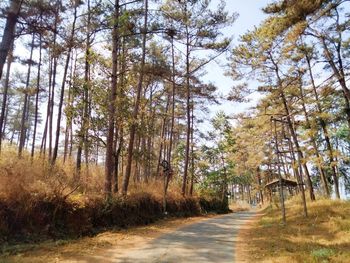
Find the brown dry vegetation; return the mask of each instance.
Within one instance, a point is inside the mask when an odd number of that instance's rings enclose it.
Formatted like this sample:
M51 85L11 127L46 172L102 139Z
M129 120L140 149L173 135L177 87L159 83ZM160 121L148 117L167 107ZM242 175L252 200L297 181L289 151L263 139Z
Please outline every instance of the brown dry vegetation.
M287 202L287 226L281 225L280 210L275 207L269 207L264 211L264 215L257 219L246 229L240 233L241 242L244 244L240 252L239 258L244 260L244 262L342 262L350 262L350 202L346 201L321 200L308 203L309 217L305 219L302 215L302 207L298 199L293 199Z
M127 226L148 224L163 217L163 200L162 183L158 178L151 180L147 184L139 182L131 186L129 195L125 198L117 196L108 201L104 199L102 190L103 170L100 166L92 165L82 171L79 185L74 182L74 164L70 162L63 163L59 162L54 167L50 167L45 159L35 158L31 160L29 156L24 155L21 159L17 159L15 150L8 150L1 153L0 164L0 247L2 251L6 250L9 244L19 242L36 242L48 239L63 239L95 234L108 228L122 228ZM208 200L198 197L182 197L180 190L176 182L172 182L168 193L167 208L170 216L193 216L208 212L220 212L224 210L222 203L217 200Z

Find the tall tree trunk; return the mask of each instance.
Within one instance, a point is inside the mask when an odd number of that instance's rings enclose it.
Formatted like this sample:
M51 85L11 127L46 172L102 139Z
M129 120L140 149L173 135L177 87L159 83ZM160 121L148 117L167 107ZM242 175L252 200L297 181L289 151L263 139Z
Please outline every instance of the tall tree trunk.
M134 144L136 129L137 124L136 123L139 110L140 103L143 83L144 75L144 71L146 52L147 31L148 17L148 0L144 0L144 24L142 36L142 54L140 68L139 78L137 88L136 100L135 103L132 117L132 121L130 129L130 135L128 148L128 152L127 165L125 174L123 178L122 187L122 196L126 196L128 188L131 171Z
M72 118L71 114L66 114L66 118L65 137L64 145L63 164L66 161L69 150L69 143L71 134ZM73 79L75 76L77 61L77 51L75 57L71 62L70 74L68 86L68 96L67 105L70 109L72 106L72 91Z
M119 175L118 177L119 171L119 161L123 144L124 139L123 136L124 136L123 131L123 126L121 125L119 132L119 134L116 138L119 136L119 140L117 148L115 153L114 168L114 180L113 191L114 193L118 193L119 189Z
M185 154L184 173L182 185L182 195L184 196L186 193L186 189L188 173L188 169L190 156L189 157L190 147L191 125L191 107L190 103L191 99L190 82L190 45L189 30L187 24L186 25L186 104L187 124L186 139ZM186 10L186 16L187 14L187 4L185 4Z
M114 150L114 129L115 125L116 103L117 84L118 62L119 33L118 23L119 17L119 11L120 7L119 4L119 0L115 0L114 13L114 23L112 33L112 65L111 84L109 93L108 110L108 127L106 147L105 173L105 181L104 190L106 198L110 198L112 193L112 182L114 167L114 160L113 156Z
M259 189L259 195L261 204L264 204L263 192L261 175L259 166L256 171L257 173L257 178ZM233 196L233 192L232 190L232 194Z
M37 85L36 89L35 108L34 126L33 137L31 153L31 157L33 158L34 157L35 147L36 136L38 119L39 103L40 85L41 77L41 73L42 53L42 36L43 35L39 34L39 58L37 76Z
M52 53L53 51L53 60L52 79L51 84L52 82L51 89L51 95L49 117L48 127L48 131L49 143L48 141L49 149L49 154L48 154L50 161L52 157L52 148L53 128L54 104L54 100L56 83L56 79L58 60L59 54L57 54L56 46L57 36L57 31L59 16L59 1L57 1L56 4L56 13L54 25L53 46Z
M26 132L28 123L26 121L28 117L27 117L29 114L28 110L29 98L29 88L31 73L32 60L33 56L34 44L35 36L33 32L32 37L31 48L29 62L27 76L26 83L26 87L24 93L25 93L24 98L24 103L21 120L21 127L19 143L18 156L21 156L25 144L26 136Z
M166 131L167 121L167 117L169 106L169 95L167 98L167 101L165 109L165 117L163 118L161 131L160 138L160 142L158 158L156 175L158 176L160 171L160 166L162 159L163 153L163 149L165 146Z
M2 131L2 135L1 135L3 139L5 136L5 135L7 123L9 111L9 107L6 107L6 110L4 118L3 126Z
M90 37L91 31L90 33L91 21L90 0L88 0L87 3L88 8L87 13L87 30L86 37L85 60L84 83L83 87L84 89L83 94L85 95L83 100L84 104L82 123L80 128L79 135L79 139L77 152L76 165L76 175L79 180L80 169L81 171L82 153L82 148L84 145L85 155L87 160L88 150L87 139L88 133L88 129L89 107L89 98L90 78L89 80L90 72L90 54L91 42Z
M306 162L302 161L304 160L304 156L300 146L298 138L296 133L294 127L287 102L284 92L281 90L280 94L282 99L286 114L287 123L292 136L293 141L296 147L298 156L299 156L299 161L302 162L303 169L305 173L309 191L310 198L311 200L315 200L315 196L314 194L312 182Z
M334 161L334 157L332 144L331 144L327 125L326 121L322 118L320 118L320 123L324 136L326 142L326 146L328 151L329 162L331 163L332 176L335 184L335 189L337 198L340 198L339 189L339 185L336 171L337 167L337 165L333 165ZM314 95L316 101L317 111L322 115L323 111L319 98L316 85L315 83L311 65L311 61L308 55L306 53L305 55L312 86Z
M315 154L317 158L317 162L316 164L319 171L323 188L324 193L328 196L330 195L328 187L328 185L325 172L322 166L324 162L323 157L319 152L319 150L316 142L316 138L312 135L311 134L310 139L310 140L314 149ZM299 88L301 101L301 105L304 113L306 124L309 129L311 129L311 123L309 117L309 115L306 108L305 101L304 92L302 87L302 83L300 83Z
M171 42L172 60L172 92L171 111L171 124L170 131L169 148L168 159L168 163L171 164L173 143L174 132L175 114L175 103L176 81L175 62L174 42L174 40L172 36L171 38Z
M49 51L49 79L48 88L49 86L48 93L48 97L47 106L46 113L47 111L44 129L42 139L40 151L40 155L43 154L45 155L46 153L47 138L48 132L49 120L50 116L51 104L51 97L52 79L53 61L52 53L51 56Z
M291 136L296 147L298 156L298 160L302 162L302 164L306 177L307 180L310 197L311 200L315 200L315 197L312 183L309 171L306 162L302 161L304 160L304 156L299 143L298 137L295 130L292 120L292 118L286 97L283 89L284 89L282 80L280 76L279 69L278 65L277 64L274 60L271 54L270 53L270 58L275 68L275 73L277 78L279 91L279 94L282 101L285 112L286 119L289 130L290 130Z
M74 38L75 30L75 26L77 18L77 4L75 4L74 9L74 16L72 26L72 30L70 36L68 40L68 47L66 60L64 68L63 78L61 88L60 99L59 103L57 121L56 128L55 145L52 158L51 160L51 164L55 164L57 158L58 152L59 142L60 132L60 128L62 112L63 104L64 100L65 86L68 70L72 51Z
M9 82L11 69L11 65L13 61L13 45L12 45L9 51L8 57L7 60L7 65L5 81L4 85L4 89L3 94L1 111L0 122L0 153L1 151L1 146L4 135L5 129L5 116L8 109L7 102L9 86Z
M9 8L7 14L6 22L2 37L2 40L0 44L0 79L1 81L3 70L3 68L6 61L6 59L13 43L14 42L16 25L17 21L21 8L21 7L23 0L11 0Z
M147 184L151 175L152 153L153 148L152 147L152 138L154 135L155 115L155 110L153 104L153 89L151 86L150 90L150 94L149 105L148 115L150 120L149 123L149 130L146 136L146 156L145 161L146 159L145 170L145 180Z
M191 174L190 189L190 193L191 197L193 195L194 183L195 174L194 171L194 126L193 128L194 122L194 104L192 99L191 116ZM224 185L225 184L227 180L225 178L227 178L226 169L226 167L224 167ZM224 160L223 158L223 162L224 164ZM227 186L226 184L226 188L227 190Z

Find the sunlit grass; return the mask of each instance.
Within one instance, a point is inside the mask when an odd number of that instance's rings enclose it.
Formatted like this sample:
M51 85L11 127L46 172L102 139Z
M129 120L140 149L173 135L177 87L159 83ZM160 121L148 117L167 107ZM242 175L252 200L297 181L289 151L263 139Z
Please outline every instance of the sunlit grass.
M280 211L277 207L270 207L265 210L265 214L255 223L253 227L246 231L244 238L247 242L247 256L251 262L350 262L350 202L345 201L322 199L315 202L308 202L308 218L303 217L301 200L294 198L286 202L287 222L286 227L280 224L281 220Z

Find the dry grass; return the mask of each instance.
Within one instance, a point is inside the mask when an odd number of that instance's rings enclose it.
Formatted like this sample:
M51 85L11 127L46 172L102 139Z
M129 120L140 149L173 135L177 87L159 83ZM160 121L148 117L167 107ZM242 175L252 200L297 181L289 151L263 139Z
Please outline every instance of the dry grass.
M0 157L0 198L13 198L25 192L47 194L66 195L78 187L74 194L79 194L87 196L99 196L103 194L104 174L104 167L100 165L91 164L87 167L83 165L78 184L74 179L75 169L75 162L72 160L67 160L64 164L62 159L58 159L54 167L50 166L48 160L37 155L33 160L26 151L21 158L17 158L17 149L9 147L2 150ZM133 178L130 179L129 193L148 193L157 196L162 196L163 182L159 176L155 176L150 179L148 183L140 182L134 183ZM180 188L176 181L170 183L169 188L169 195L176 198L181 196ZM119 178L119 185L121 185L121 178ZM79 195L74 198L79 198Z
M307 219L302 216L302 206L298 199L292 199L286 203L287 213L287 226L281 225L280 211L276 208L267 208L264 215L247 229L240 234L243 239L246 262L346 262L350 262L350 202L346 201L337 201L321 199L315 202L308 202L308 207L309 215Z

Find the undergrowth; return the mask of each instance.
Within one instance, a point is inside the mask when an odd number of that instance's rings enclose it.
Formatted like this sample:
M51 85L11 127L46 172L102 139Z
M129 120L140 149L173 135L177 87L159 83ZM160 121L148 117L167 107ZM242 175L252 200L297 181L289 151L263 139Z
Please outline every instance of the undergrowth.
M75 171L74 162L68 161L63 164L61 160L54 166L50 166L47 160L37 157L33 159L26 155L21 158L17 158L16 151L9 149L1 153L0 160L0 245L19 242L35 242L47 239L58 239L75 237L93 234L106 228L148 224L164 216L163 209L163 185L160 178L153 178L146 183L142 182L131 183L128 197L121 197L117 195L106 201L103 195L103 166L91 165L81 170L79 184L74 175ZM183 197L177 184L173 181L169 188L167 200L167 211L169 216L192 216L210 212L222 213L228 211L227 206L215 198L193 197Z

